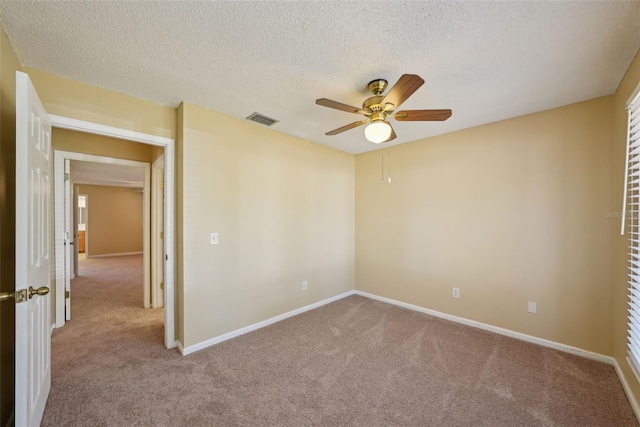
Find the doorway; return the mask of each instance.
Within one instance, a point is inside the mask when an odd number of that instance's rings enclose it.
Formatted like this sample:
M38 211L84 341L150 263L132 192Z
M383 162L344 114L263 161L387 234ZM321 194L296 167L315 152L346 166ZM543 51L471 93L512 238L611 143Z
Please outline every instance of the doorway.
M142 185L143 202L142 207L142 246L144 281L143 286L144 291L143 304L145 308L150 308L150 191L150 163L58 150L54 150L54 194L56 210L56 230L64 230L64 233L55 233L56 258L58 262L58 249L62 249L60 255L64 261L64 268L61 272L56 269L56 323L63 318L65 322L71 319L72 305L71 282L74 262L76 258L75 215L73 191L75 184L116 184L135 189ZM95 255L111 256L116 255L128 255L138 251L119 251L107 243ZM110 203L105 204L103 211L108 210L121 199L101 190L102 197L110 197ZM103 241L109 241L109 235L117 234L119 228L106 229L106 226L103 230ZM128 179L120 180L121 175L126 175ZM80 180L74 176L79 174ZM64 216L64 222L60 221Z
M51 121L54 127L156 146L164 149L164 166L165 178L163 184L165 197L163 206L164 220L163 244L165 257L162 296L164 301L165 347L170 348L177 346L175 338L174 277L175 266L174 249L174 141L170 139L58 116L50 115ZM64 209L60 209L64 204L65 161L78 160L133 166L140 166L136 162L62 151L55 151L54 156L54 180L55 220L56 230L64 230ZM56 327L62 327L66 321L65 314L65 267L64 263L71 258L65 253L65 233L55 233L55 252L56 256L55 277L56 286L55 297L56 312L55 317ZM145 193L150 195L150 165L145 163ZM150 247L160 236L151 236L148 229L144 243ZM150 198L145 197L146 212L150 214ZM150 272L150 258L145 265L145 272ZM145 221L146 226L150 226L150 221ZM150 286L144 287L151 292ZM151 301L150 295L145 301ZM148 249L144 253L151 254Z
M89 205L88 194L78 194L77 214L78 218L77 223L78 232L77 239L77 248L78 254L82 254L79 256L86 256L86 252L88 237L88 213Z

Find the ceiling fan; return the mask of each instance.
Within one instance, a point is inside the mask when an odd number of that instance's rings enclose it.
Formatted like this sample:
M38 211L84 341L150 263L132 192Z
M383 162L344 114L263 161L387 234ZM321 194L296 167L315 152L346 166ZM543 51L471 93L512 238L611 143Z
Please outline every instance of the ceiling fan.
M417 75L409 74L404 74L386 95L382 95L387 88L388 82L382 78L371 81L368 85L368 90L374 95L364 101L361 108L355 107L324 98L316 99L316 104L323 106L366 116L365 120L357 121L324 134L330 137L365 124L369 123L365 129L365 138L374 143L381 143L391 141L397 137L387 118L393 118L398 121L445 121L452 115L451 109L427 110L406 110L395 112L397 108L419 88L424 84L424 80Z

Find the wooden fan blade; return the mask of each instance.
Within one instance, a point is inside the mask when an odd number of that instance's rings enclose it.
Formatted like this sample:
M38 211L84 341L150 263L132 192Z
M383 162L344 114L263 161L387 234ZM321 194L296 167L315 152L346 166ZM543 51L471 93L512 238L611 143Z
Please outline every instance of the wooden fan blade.
M424 84L424 80L419 75L403 74L386 96L380 104L390 103L394 105L394 109L396 109L420 87Z
M368 122L368 120L363 120L361 121L355 122L344 126L326 133L324 134L328 136L336 135L338 134L357 127L362 125Z
M389 124L391 128L391 134L389 138L385 141L384 141L385 143L393 140L396 139L397 136L392 126Z
M449 109L441 109L437 110L406 110L398 112L393 117L398 121L443 121L448 119L452 115L452 111Z
M352 113L360 113L362 110L359 108L351 106L335 101L324 98L316 99L316 104L319 105Z

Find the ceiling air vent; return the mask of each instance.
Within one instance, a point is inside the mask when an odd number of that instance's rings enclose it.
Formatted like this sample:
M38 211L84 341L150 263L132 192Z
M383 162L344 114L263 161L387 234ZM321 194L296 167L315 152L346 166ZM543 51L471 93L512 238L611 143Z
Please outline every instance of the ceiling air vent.
M248 120L264 125L269 126L271 126L280 121L265 116L261 114L256 112L247 117Z

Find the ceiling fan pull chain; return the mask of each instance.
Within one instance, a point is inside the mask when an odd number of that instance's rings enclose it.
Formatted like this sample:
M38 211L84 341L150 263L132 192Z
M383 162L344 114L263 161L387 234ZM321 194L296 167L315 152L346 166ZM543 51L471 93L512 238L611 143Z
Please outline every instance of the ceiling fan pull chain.
M390 185L391 181L391 165L390 152L390 148L388 151L388 182Z
M381 151L381 181L384 182L384 153L385 152Z

